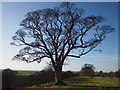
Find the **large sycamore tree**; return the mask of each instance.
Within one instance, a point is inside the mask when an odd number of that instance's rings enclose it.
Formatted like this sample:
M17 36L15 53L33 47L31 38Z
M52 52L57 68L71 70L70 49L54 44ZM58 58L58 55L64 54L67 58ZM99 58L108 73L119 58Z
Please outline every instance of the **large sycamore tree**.
M62 71L62 67L66 58L70 57L79 58L84 55L85 55L97 47L105 38L107 34L113 32L114 28L108 25L101 25L100 23L104 21L105 19L101 16L97 16L93 15L89 16L84 16L84 10L80 8L76 7L77 6L73 3L67 2L63 2L57 7L51 9L51 8L44 9L31 12L28 12L24 20L22 20L20 24L21 28L22 29L17 30L15 34L12 38L13 38L13 42L10 43L13 45L19 46L23 46L25 47L20 50L19 50L18 54L15 55L13 59L19 59L28 63L37 61L36 62L40 63L43 58L47 59L48 58L52 64L53 67L55 72L55 79L56 85L60 85L63 84L62 81L62 77L61 73Z

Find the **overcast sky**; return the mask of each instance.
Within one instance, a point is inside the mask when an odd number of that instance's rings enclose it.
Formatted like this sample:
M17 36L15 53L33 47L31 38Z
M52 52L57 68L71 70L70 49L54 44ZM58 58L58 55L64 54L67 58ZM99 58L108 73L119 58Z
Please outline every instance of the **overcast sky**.
M71 70L76 71L80 70L81 66L85 64L85 63L94 64L95 68L96 66L96 71L101 71L99 70L106 71L116 71L118 67L118 5L116 2L108 3L110 2L104 3L106 2L102 3L83 3L79 2L81 3L77 3L78 7L82 8L85 10L85 14L88 15L100 15L106 18L106 22L101 23L103 24L110 25L114 27L116 31L115 33L109 34L105 41L104 41L102 45L96 49L102 49L102 52L92 52L83 57L79 59L68 59L67 62L69 65L64 66L63 70ZM1 58L2 65L0 65L0 68L7 68L23 70L39 70L43 69L46 65L46 62L50 62L45 60L41 62L43 63L38 64L36 63L26 64L26 62L16 61L12 61L12 57L18 52L21 47L19 47L11 46L10 43L12 41L12 37L16 31L20 28L21 28L19 25L22 20L24 19L27 12L33 11L39 9L48 8L52 8L59 5L61 3L51 3L45 2L47 3L37 2L32 3L26 2L28 3L23 2L13 3L3 2L2 5L2 46L2 60ZM94 1L96 0L92 0ZM114 0L110 0L112 1Z

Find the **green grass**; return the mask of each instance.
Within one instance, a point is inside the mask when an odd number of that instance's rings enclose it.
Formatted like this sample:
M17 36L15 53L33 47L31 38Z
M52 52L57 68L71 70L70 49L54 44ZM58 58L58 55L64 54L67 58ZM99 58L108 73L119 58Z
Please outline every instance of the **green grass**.
M69 84L69 85L78 86L102 86L105 87L103 86L108 87L117 87L118 85L118 78L102 77L96 77L92 78L88 77L77 77L73 78L65 80L65 82Z
M49 83L35 86L33 86L26 88L20 90L120 90L120 88L118 88L118 78L102 77L96 77L92 78L88 77L72 77L74 78L65 79L64 82L68 85L60 86L56 86L55 87L54 82Z
M22 76L29 76L35 73L37 71L26 71L18 70L18 73L15 75Z

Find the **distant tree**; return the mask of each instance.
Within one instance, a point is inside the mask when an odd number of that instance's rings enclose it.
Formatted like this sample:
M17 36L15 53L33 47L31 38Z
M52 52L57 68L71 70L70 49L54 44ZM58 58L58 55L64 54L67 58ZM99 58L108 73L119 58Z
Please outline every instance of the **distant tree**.
M109 77L111 78L115 76L115 72L111 71L109 73Z
M85 75L88 76L93 77L94 73L94 69L95 69L94 65L90 64L84 64L82 67L81 71L80 72Z
M102 72L104 71L100 71L100 74L104 73Z
M104 74L102 70L101 72L100 70L99 75L104 77Z
M61 6L52 9L50 8L39 10L27 13L26 18L21 22L20 26L22 26L22 28L18 30L12 38L13 38L13 42L11 42L12 45L21 46L26 46L22 49L21 49L17 55L15 55L13 59L19 59L28 63L37 61L36 62L40 63L43 58L48 58L50 59L55 72L55 77L56 85L60 85L63 84L62 79L62 68L63 64L67 57L70 57L79 58L84 55L85 55L97 47L105 38L107 34L113 32L114 28L108 25L104 25L98 24L106 20L101 16L97 16L93 15L89 16L84 16L84 10L79 8L73 3L68 2L64 2L59 5ZM75 53L72 52L76 51L75 52Z
M120 69L118 69L115 73L116 76L119 77L120 77Z

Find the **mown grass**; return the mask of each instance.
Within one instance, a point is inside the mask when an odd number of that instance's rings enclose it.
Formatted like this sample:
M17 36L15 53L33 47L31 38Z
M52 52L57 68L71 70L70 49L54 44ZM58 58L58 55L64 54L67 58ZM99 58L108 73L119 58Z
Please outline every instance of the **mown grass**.
M60 86L56 86L55 87L54 82L40 85L28 87L29 88L20 89L23 90L120 90L120 88L118 86L118 78L114 78L113 76L113 78L107 77L96 77L92 78L88 77L72 77L74 78L65 79L64 82L68 85Z
M88 77L77 77L73 78L65 80L65 82L69 84L69 85L80 86L99 86L112 87L118 87L118 78L114 78L113 76L113 78L107 77L96 77L92 78Z

